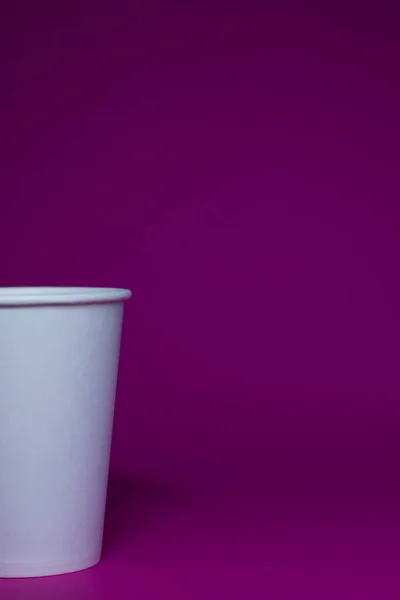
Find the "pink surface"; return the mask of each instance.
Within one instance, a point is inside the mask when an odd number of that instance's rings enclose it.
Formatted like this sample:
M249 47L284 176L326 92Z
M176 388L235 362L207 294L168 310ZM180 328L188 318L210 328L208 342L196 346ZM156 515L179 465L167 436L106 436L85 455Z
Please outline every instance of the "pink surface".
M0 25L2 107L1 146L0 285L103 285L131 287L135 295L126 308L112 460L112 483L104 562L91 571L67 577L27 582L0 582L1 599L39 597L110 597L116 590L140 598L174 597L285 598L399 598L399 427L399 200L400 112L398 8L386 1L368 10L362 5L281 2L279 9L255 3L165 3L148 2L68 3L64 10L50 2L2 3Z
M360 506L328 500L309 503L296 492L291 500L259 495L250 497L204 496L193 499L181 491L175 495L162 489L148 491L143 495L135 488L136 502L130 503L130 509L109 513L104 559L98 566L83 572L67 576L29 580L0 581L1 598L79 599L126 598L150 599L164 597L187 598L221 598L331 599L347 598L398 599L400 590L398 544L400 529L397 505L388 511L386 506ZM127 494L126 482L121 484L120 494Z

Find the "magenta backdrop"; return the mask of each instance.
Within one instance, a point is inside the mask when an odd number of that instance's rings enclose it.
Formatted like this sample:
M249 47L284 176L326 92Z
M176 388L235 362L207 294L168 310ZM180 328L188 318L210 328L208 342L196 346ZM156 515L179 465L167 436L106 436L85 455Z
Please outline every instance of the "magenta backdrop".
M129 574L120 564L141 564L131 582L139 598L154 598L166 588L185 597L251 597L292 598L399 597L400 529L399 278L400 158L399 10L385 1L373 8L362 3L295 3L215 2L149 2L84 3L1 2L1 162L0 285L81 285L129 287L135 294L126 307L116 413L105 563L93 571L40 584L41 595L81 587L83 596L104 597ZM32 584L1 582L5 593L33 591Z

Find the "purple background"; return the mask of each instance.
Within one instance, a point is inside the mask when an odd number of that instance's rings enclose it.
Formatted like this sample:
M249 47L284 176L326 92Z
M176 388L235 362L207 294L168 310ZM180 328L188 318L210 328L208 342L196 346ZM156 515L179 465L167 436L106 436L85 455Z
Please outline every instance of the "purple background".
M139 599L173 595L178 598L400 598L400 524L399 283L400 157L399 9L390 3L274 2L97 2L3 2L0 11L1 91L1 156L0 285L81 285L130 287L135 297L126 305L103 563L91 571L65 577L31 581L0 581L1 598L111 598L117 588Z

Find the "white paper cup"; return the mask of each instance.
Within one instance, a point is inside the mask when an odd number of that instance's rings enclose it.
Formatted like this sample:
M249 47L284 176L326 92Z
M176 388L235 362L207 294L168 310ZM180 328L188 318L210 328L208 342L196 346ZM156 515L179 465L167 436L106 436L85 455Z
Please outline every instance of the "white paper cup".
M67 573L91 567L100 560L103 530L123 309L123 301L132 296L128 290L104 288L0 288L0 577L35 577Z

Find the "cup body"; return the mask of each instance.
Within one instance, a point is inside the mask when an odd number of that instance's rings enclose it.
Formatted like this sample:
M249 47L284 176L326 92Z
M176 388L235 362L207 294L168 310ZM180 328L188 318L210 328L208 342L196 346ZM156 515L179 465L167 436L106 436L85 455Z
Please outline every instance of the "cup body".
M34 577L73 572L93 566L100 561L107 486L124 301L130 296L130 291L106 288L0 288L0 577Z

